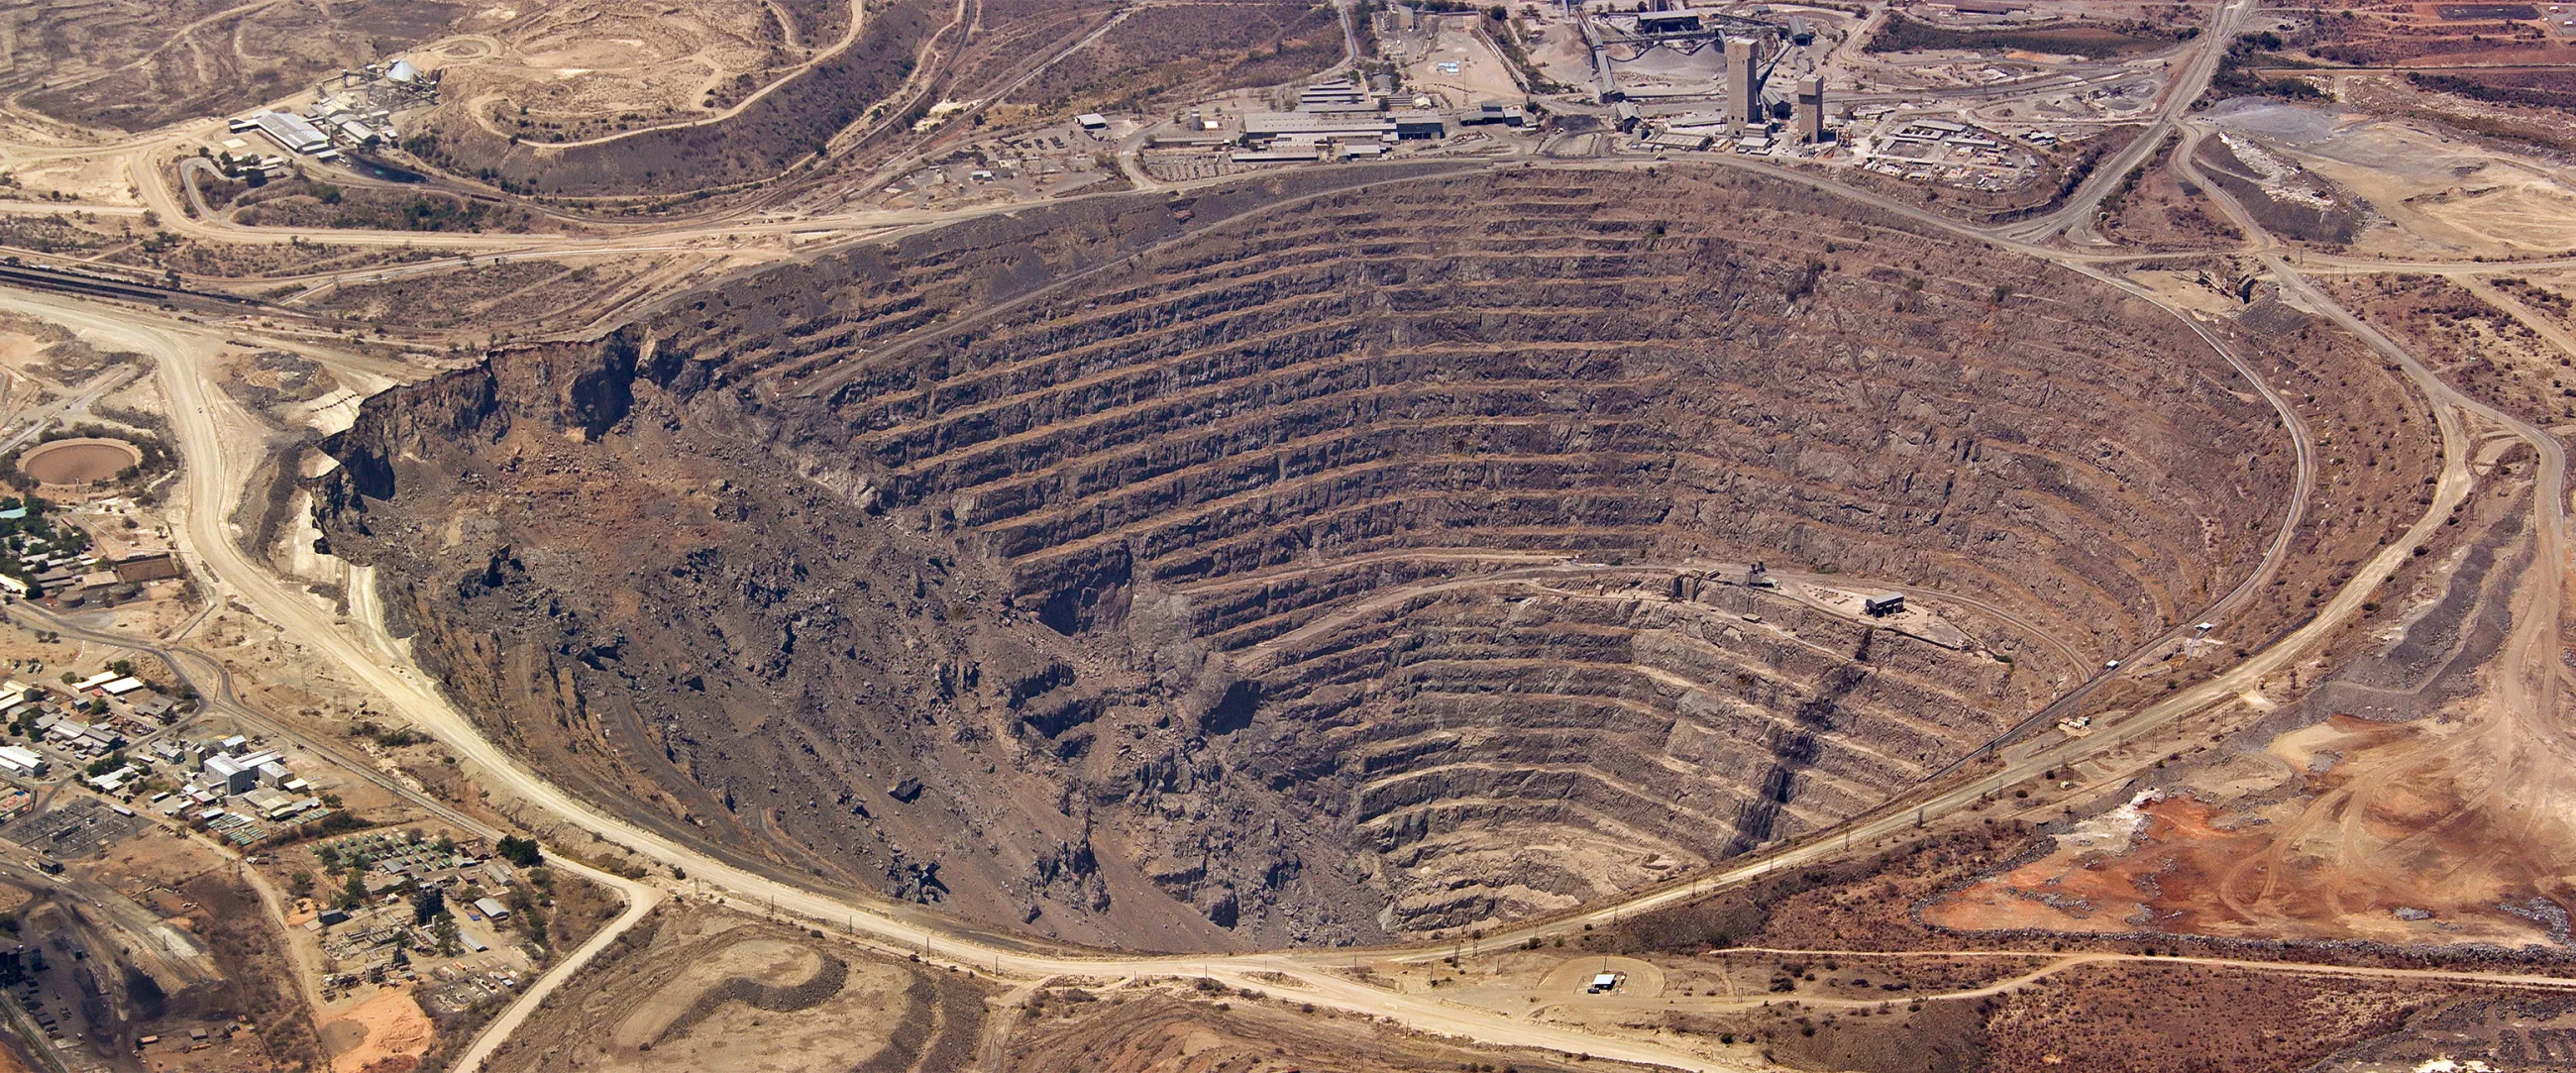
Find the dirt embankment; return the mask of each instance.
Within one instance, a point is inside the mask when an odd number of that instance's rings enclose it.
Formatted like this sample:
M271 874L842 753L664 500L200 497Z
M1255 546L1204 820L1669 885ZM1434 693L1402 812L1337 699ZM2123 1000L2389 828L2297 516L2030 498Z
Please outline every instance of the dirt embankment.
M992 985L965 974L886 959L802 931L718 910L672 905L663 908L585 967L575 980L549 998L491 1058L490 1067L502 1071L613 1068L653 1073L694 1073L699 1070L832 1068L868 1073L971 1068L983 1033Z
M372 0L324 5L239 3L232 0L105 0L93 4L15 3L5 7L14 25L0 90L32 92L20 99L39 112L71 122L139 132L179 121L234 112L304 89L336 70L360 66L447 32L464 7L432 0Z
M381 396L330 449L345 463L321 498L334 550L385 568L386 603L460 701L553 772L662 826L878 889L1076 938L1193 946L1379 936L1557 907L1825 824L1940 764L2045 699L2056 672L1994 658L2016 642L2000 633L1955 650L1751 593L1691 564L1759 560L1939 588L1988 601L2086 646L2115 651L2196 610L2254 566L2290 475L2275 416L2174 320L2038 264L1959 245L1785 187L1692 177L1538 172L1416 182L1313 197L1329 171L1198 195L1091 202L872 247L695 295L603 343L503 351L478 368Z
M490 180L520 193L613 196L677 193L770 179L801 159L823 149L837 133L875 115L913 71L918 53L946 23L954 6L937 0L897 0L870 10L864 30L847 48L810 66L726 119L654 130L586 145L543 146L492 133L462 114L436 115L427 129L405 142L406 148L440 167Z

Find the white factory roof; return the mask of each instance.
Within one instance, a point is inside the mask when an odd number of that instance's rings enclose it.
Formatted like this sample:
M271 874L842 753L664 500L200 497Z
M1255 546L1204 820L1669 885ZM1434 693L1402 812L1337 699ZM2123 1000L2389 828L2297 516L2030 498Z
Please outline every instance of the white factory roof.
M242 772L256 771L268 764L282 760L282 755L273 751L264 751L243 756L219 755L208 758L202 768L204 772L226 778Z
M1381 113L1343 114L1295 112L1251 112L1244 115L1245 130L1248 135L1258 137L1294 134L1359 134L1376 135L1393 132L1394 123Z
M73 687L75 691L83 691L115 681L124 676L114 671L103 671L78 682Z
M284 147L294 152L310 154L329 149L329 138L314 124L305 118L288 113L264 112L252 117L260 130Z
M0 766L21 773L33 773L46 766L46 761L41 755L22 746L0 746Z
M256 751L248 757L225 757L222 753L206 758L205 774L229 778L244 772L256 772L265 764L275 764L285 758L273 751Z
M145 684L139 677L125 676L105 683L98 688L110 695L119 696L143 688Z
M475 908L488 918L499 919L506 917L509 911L504 905L495 899L487 896L475 900L474 904Z

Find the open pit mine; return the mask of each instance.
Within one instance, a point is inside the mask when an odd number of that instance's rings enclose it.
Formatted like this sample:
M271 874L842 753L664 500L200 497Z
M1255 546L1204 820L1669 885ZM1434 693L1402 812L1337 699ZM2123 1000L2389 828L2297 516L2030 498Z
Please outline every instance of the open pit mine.
M328 551L375 570L387 623L481 726L573 789L734 860L940 907L986 926L1132 949L1217 950L1411 937L1567 908L1826 827L1967 756L2126 649L2185 622L2257 568L2290 496L2294 462L2274 409L2176 316L2065 269L1913 225L1888 212L1778 182L1634 166L1461 173L1398 165L1189 192L1106 196L981 217L728 278L594 337L499 347L477 364L370 398L315 491ZM1896 585L1918 594L1907 617L1879 620L1834 598Z

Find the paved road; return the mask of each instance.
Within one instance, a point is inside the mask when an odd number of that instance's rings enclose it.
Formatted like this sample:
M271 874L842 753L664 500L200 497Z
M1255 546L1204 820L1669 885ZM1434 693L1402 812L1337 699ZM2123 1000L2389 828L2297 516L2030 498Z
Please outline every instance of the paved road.
M131 380L138 374L131 366L122 366L102 373L64 397L39 409L33 416L27 427L0 440L0 454L12 450L41 434L57 419L79 412L84 412L100 398Z
M2219 0L2199 45L2169 85L2154 122L2127 146L2102 165L2060 210L2029 224L2004 229L1999 234L2024 241L2045 241L2063 235L2097 245L2104 244L2091 230L2100 206L2122 177L2146 162L2188 111L2189 107L2205 93L2243 18L2258 7L2259 0Z

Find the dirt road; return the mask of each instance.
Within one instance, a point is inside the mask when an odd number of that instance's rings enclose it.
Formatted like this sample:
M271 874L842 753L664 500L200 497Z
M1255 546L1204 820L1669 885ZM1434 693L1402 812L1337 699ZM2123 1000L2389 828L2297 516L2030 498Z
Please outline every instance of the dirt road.
M280 627L289 638L338 664L398 714L437 739L489 784L589 832L680 869L729 904L754 912L774 910L855 936L878 947L1027 980L1050 975L1208 976L1235 986L1278 986L1254 973L1284 973L1309 1002L1494 1045L1536 1047L1685 1069L1730 1068L1649 1039L1604 1037L1423 995L1389 992L1329 971L1347 955L1280 952L1224 957L1121 957L995 941L958 923L848 892L825 892L741 867L630 822L540 777L481 734L375 622L342 620L332 607L269 574L239 550L225 518L258 460L259 425L207 385L206 359L221 341L214 331L145 313L63 297L4 294L0 306L60 321L104 342L156 355L185 469L182 551L220 590ZM2425 373L2419 380L2437 404L2446 461L2430 508L2407 534L2369 562L2302 629L2217 676L2080 738L2017 754L1975 779L1911 798L1797 845L1701 877L1584 911L1484 937L1495 949L1620 918L1842 854L1845 840L1862 845L1908 834L1916 822L1970 808L1995 791L2044 770L2143 740L2182 716L2229 701L2310 652L2345 623L2469 491L2467 413L2490 417ZM605 238L456 236L458 248L515 247L534 257L549 249L594 252L841 227L923 227L1006 208L939 214L862 213L815 219L693 225ZM2103 169L2060 213L2008 233L1981 232L1881 197L1857 197L1912 220L2090 271L2152 301L2158 297L2091 267L2106 256L2052 249L2037 243L2089 214L2116 180L2160 140L2162 128ZM629 898L625 914L540 980L474 1044L467 1069L478 1063L548 994L666 895L670 885L601 878ZM2314 478L2303 424L2281 398L2241 364L2237 365L2283 414L2285 433L2300 445L2301 503ZM2553 535L2564 527L2563 458L2543 448ZM2216 605L2227 609L2280 563L2298 516L2293 509L2261 570ZM285 236L199 224L223 240L286 241ZM2198 52L2189 76L2205 81L2221 44ZM2223 28L2250 3L2231 0L2215 16ZM2544 651L2531 634L2516 649L2520 662ZM1747 163L1757 170L1816 186L1824 181ZM1401 955L1418 961L1446 956L1446 947ZM2489 982L2522 982L2509 974L2461 974ZM2204 328L2177 312L2224 355L2226 348ZM2340 967L2309 966L2283 971L2350 972ZM2498 421L2528 439L2538 431ZM2397 360L2422 368L2382 339ZM2169 100L2164 122L2176 122L2177 106ZM385 235L414 244L426 236ZM2355 320L2347 328L2374 337Z

